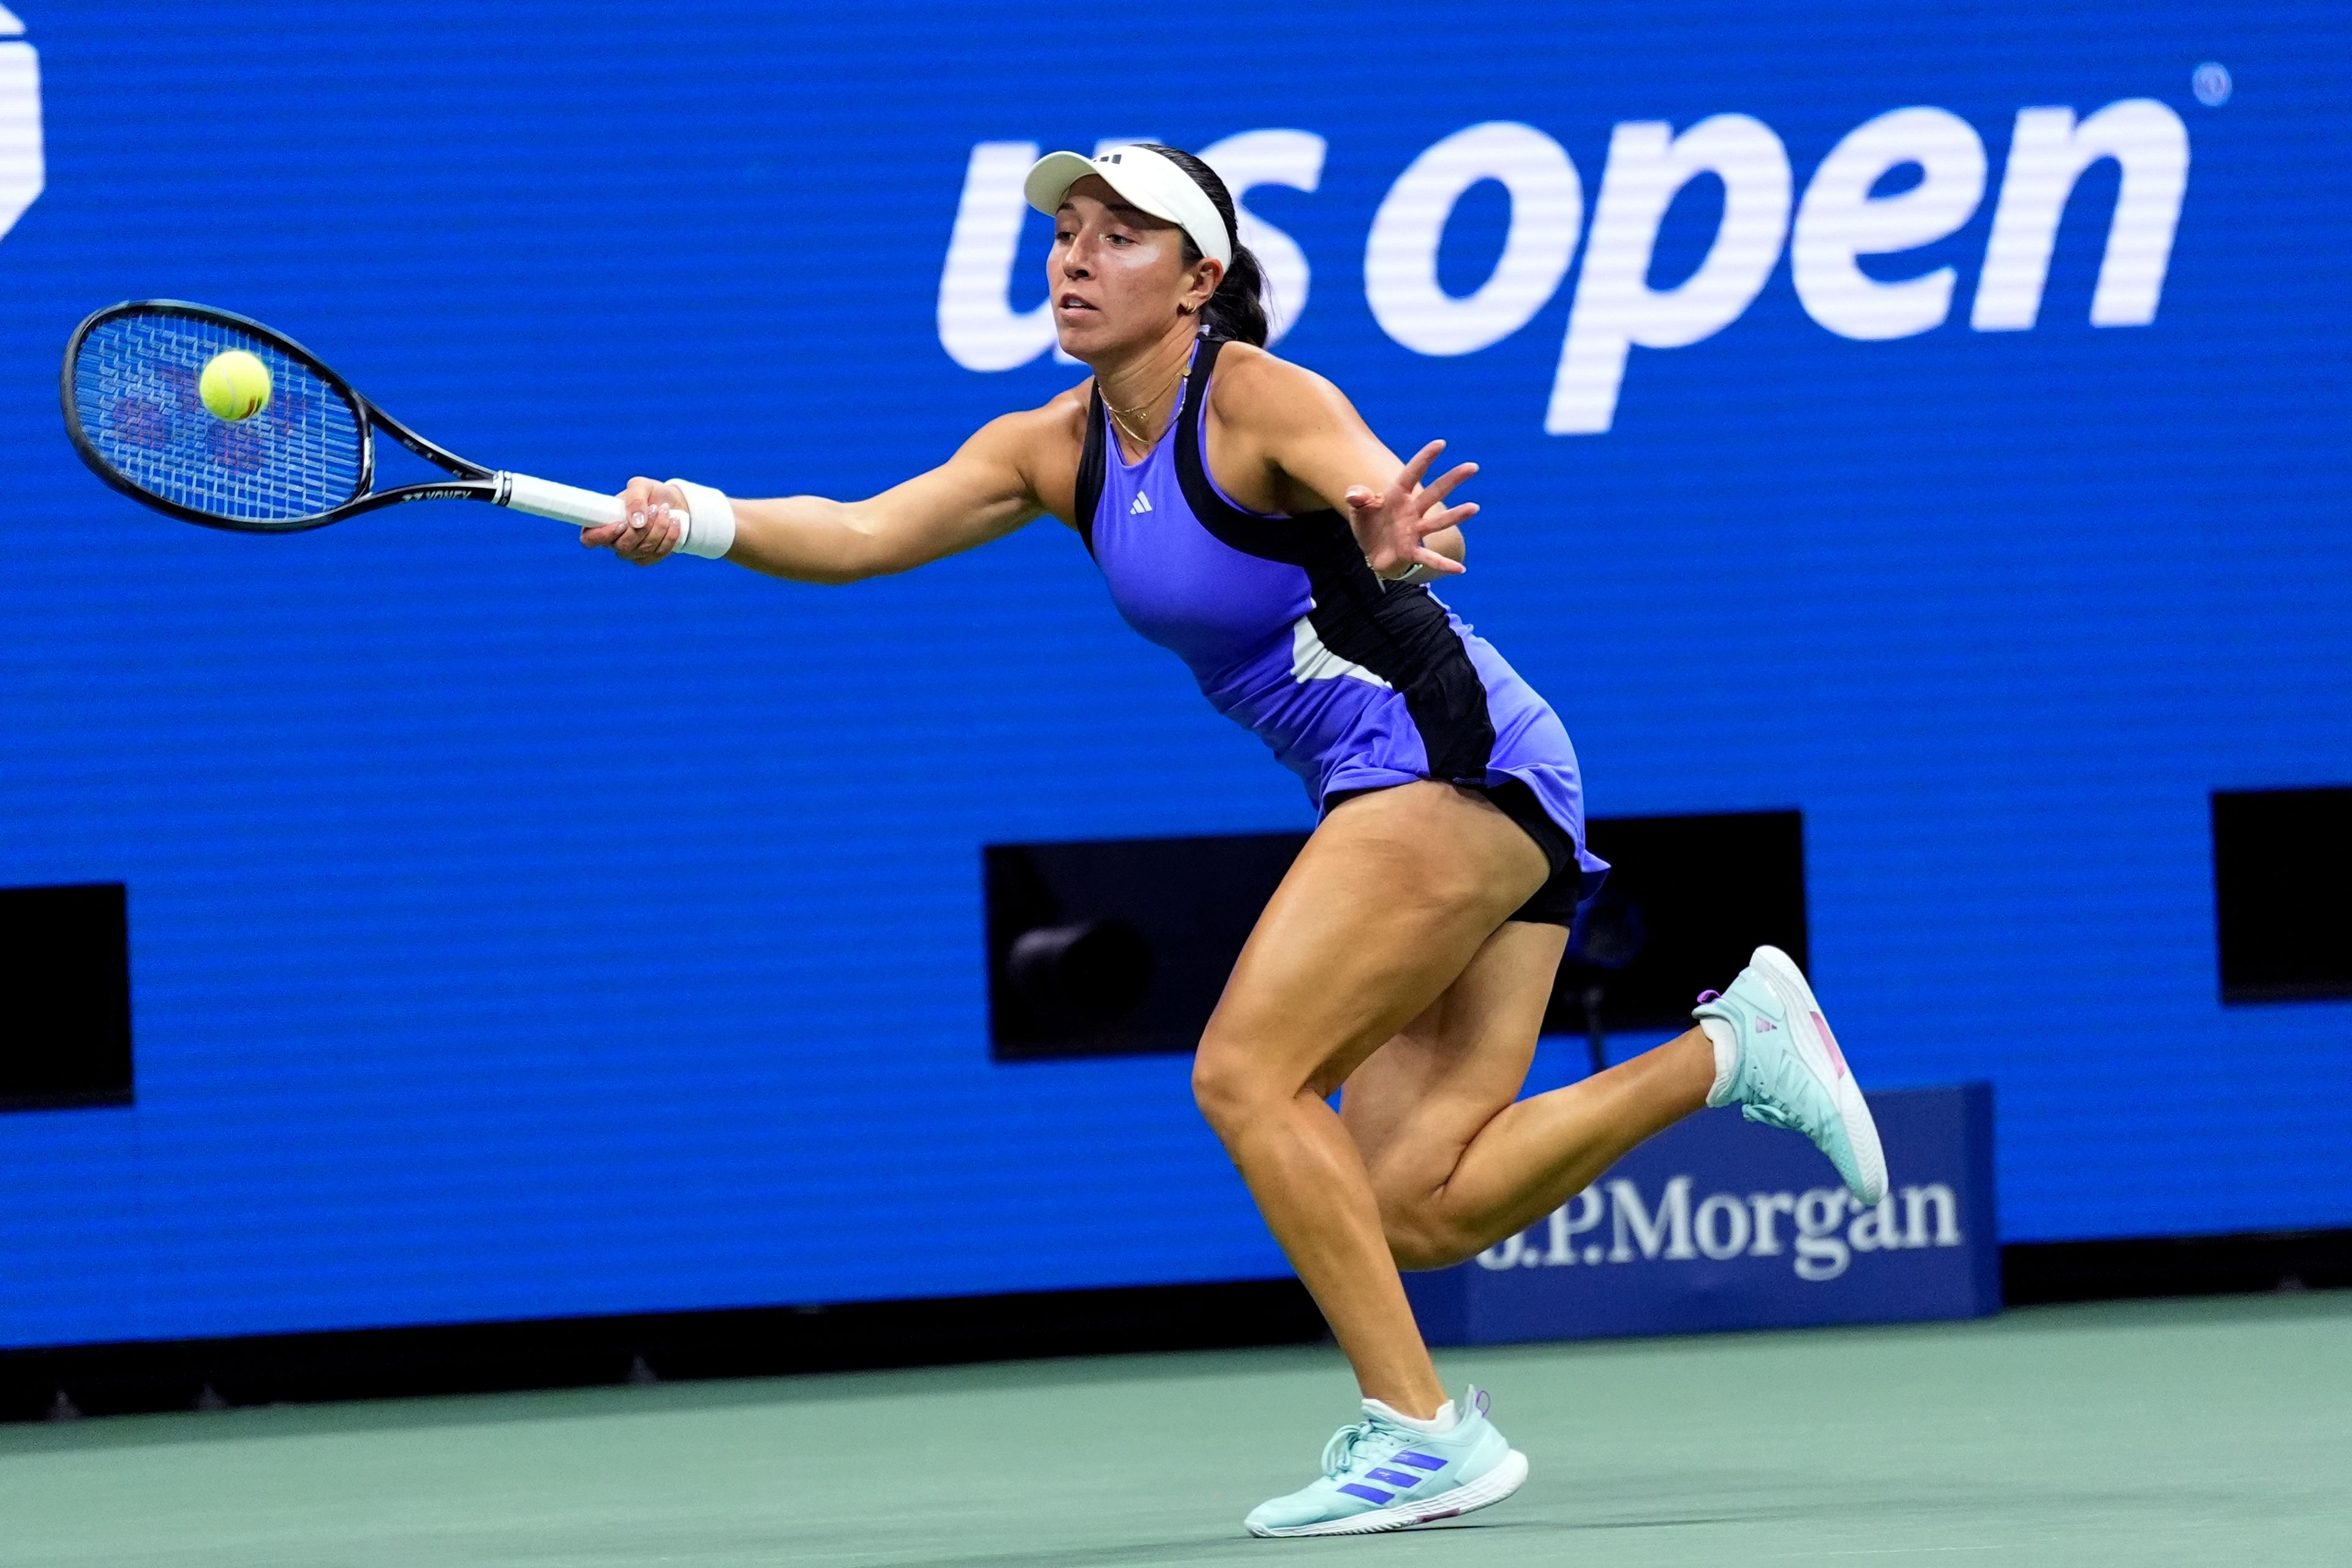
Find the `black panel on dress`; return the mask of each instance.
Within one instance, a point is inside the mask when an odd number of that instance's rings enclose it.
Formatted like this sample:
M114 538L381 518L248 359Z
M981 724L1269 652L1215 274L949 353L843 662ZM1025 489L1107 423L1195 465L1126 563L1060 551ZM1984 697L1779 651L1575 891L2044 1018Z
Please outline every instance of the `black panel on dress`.
M1091 556L1094 552L1093 530L1106 479L1105 410L1098 381L1094 385L1089 403L1088 421L1076 482L1074 512L1076 524Z
M1194 515L1212 535L1237 552L1304 568L1309 579L1311 625L1328 650L1383 678L1402 695L1425 747L1432 777L1484 784L1495 739L1484 684L1442 605L1421 585L1391 588L1370 571L1347 521L1329 508L1287 517L1255 514L1231 504L1218 492L1207 471L1202 415L1222 340L1205 338L1199 347L1178 414L1176 461L1180 485Z

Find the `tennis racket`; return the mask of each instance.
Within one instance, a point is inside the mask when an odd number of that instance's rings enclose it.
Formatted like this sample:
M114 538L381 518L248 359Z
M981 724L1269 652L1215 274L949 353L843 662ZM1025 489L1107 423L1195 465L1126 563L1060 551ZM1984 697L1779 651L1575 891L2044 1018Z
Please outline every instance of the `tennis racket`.
M68 434L81 458L113 489L173 517L219 529L269 533L301 531L409 501L451 499L482 501L586 528L622 521L617 497L474 464L426 440L379 409L306 349L259 322L217 309L181 301L148 300L119 303L90 315L71 334L63 362L61 397ZM241 349L261 360L270 377L268 403L240 421L218 418L205 407L199 380L215 356ZM454 479L375 489L375 436L380 431Z

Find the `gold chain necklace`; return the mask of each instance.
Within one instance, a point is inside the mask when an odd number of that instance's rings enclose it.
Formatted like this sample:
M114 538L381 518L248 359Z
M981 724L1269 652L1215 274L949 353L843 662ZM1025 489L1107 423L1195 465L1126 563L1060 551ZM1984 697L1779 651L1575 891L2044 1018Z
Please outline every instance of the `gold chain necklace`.
M1156 404L1160 397L1189 377L1190 366L1189 360L1173 380L1144 403L1123 411L1105 395L1103 401L1118 429L1131 441L1147 449L1154 443L1129 423L1128 416L1139 416Z

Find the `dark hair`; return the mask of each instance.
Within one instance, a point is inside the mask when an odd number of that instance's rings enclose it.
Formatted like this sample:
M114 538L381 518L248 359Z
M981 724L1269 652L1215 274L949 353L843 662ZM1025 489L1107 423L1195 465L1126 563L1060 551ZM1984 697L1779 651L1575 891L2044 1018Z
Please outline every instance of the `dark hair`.
M1235 204L1224 183L1213 170L1192 153L1165 144L1146 142L1139 145L1171 161L1207 194L1224 224L1233 245L1233 261L1201 313L1203 335L1264 346L1269 335L1269 317L1265 300L1265 277L1258 258L1239 241ZM1188 266L1202 259L1202 254L1188 234L1185 237L1184 258Z

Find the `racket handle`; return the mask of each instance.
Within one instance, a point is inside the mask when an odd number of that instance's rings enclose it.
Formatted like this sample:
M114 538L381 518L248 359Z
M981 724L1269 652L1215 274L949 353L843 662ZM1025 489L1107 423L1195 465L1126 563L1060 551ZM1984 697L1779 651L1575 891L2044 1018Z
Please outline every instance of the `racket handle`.
M583 529L622 521L624 514L620 500L614 496L515 473L502 473L496 477L502 482L496 502L510 509L566 522Z

